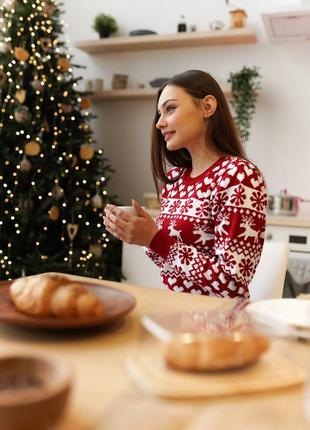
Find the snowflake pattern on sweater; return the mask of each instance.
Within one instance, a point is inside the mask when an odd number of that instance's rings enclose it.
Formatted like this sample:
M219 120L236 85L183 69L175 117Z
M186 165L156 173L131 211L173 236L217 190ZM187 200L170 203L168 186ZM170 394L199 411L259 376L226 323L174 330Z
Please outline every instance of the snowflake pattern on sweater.
M264 241L267 198L264 181L258 169L249 161L235 157L227 156L219 159L203 173L195 178L191 178L189 169L174 168L169 171L169 177L174 179L180 177L174 184L165 184L163 188L160 213L156 220L156 224L160 231L155 235L145 253L160 267L163 283L168 289L196 294L214 295L222 297L249 297L248 285L254 274L259 261Z

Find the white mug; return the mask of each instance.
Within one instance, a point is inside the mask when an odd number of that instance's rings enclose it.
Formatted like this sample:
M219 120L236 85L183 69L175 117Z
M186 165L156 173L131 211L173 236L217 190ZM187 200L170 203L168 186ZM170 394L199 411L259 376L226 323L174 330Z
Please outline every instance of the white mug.
M122 210L132 214L136 214L136 213L133 207L131 206L118 206L118 208Z
M136 215L136 212L134 208L132 207L134 206L118 206L118 208L129 213ZM143 205L142 208L143 209L145 210L145 208Z

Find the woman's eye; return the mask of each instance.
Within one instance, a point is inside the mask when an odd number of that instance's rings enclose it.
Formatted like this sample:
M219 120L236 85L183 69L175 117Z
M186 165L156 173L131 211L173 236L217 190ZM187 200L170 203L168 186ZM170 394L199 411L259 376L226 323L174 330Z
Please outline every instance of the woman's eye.
M170 105L172 106L167 106L166 110L168 111L166 112L170 112L174 110L175 108L175 106L174 106Z

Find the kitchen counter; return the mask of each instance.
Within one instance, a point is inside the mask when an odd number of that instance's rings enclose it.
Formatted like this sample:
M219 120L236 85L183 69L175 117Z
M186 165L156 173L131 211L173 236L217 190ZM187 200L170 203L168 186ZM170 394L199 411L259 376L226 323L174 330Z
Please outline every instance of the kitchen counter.
M278 226L299 227L303 227L310 228L310 216L283 216L271 215L267 215L267 225ZM159 210L155 209L147 209L147 210L154 219L159 214Z
M298 227L305 228L310 228L310 217L292 216L284 216L268 215L267 218L267 225L276 226Z

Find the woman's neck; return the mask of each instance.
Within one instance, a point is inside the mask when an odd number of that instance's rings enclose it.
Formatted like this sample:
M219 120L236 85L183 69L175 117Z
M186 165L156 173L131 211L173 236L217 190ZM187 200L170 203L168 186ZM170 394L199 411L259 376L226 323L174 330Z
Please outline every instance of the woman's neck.
M204 148L204 151L198 151L193 154L191 152L192 164L192 170L190 176L192 177L196 177L198 176L205 171L211 166L219 159L221 155L213 151L208 148Z

